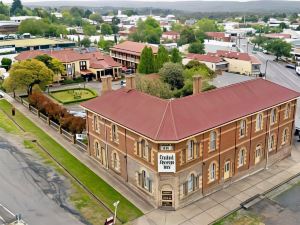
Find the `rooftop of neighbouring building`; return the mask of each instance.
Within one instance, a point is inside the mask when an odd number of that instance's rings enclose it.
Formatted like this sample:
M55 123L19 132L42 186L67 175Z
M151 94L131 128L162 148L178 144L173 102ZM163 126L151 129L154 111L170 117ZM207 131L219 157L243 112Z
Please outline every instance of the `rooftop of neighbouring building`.
M82 107L88 110L96 113L130 130L156 141L166 141L175 142L206 131L244 117L297 98L300 94L294 91L263 79L252 80L197 94L177 99L169 100L161 99L138 91L134 89L129 90L124 88L114 91L109 91L105 94L92 100L82 103Z
M154 54L157 54L158 50L158 48L154 46L144 43L129 41L125 41L112 47L111 50L112 50L129 54L136 55L140 55L143 50L146 46L151 47Z
M90 67L96 69L104 69L112 67L121 67L120 63L114 61L110 56L103 54L99 51L94 51L90 52L86 50L80 51L81 50L69 49L62 49L60 50L41 50L25 51L16 56L15 59L19 61L29 59L35 58L36 56L46 54L61 61L63 63L68 63L76 61L85 60L89 60L90 62Z
M224 58L236 59L238 60L249 61L254 64L261 64L261 63L256 57L252 56L251 56L247 53L238 52L234 51L231 51L217 50L216 53L207 53L207 55L212 56L214 56Z
M212 55L196 54L190 53L185 56L189 59L191 59L201 61L215 63L219 63L224 61L221 57Z

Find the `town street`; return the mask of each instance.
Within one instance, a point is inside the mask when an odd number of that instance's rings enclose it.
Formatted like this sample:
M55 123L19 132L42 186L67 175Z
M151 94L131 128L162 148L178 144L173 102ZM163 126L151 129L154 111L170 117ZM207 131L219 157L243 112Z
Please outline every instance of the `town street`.
M37 156L25 149L15 136L11 136L0 130L0 207L0 224L7 222L11 222L13 215L21 214L24 221L30 225L40 225L67 224L78 225L82 224L80 215L71 207L67 201L68 182L49 167L42 164Z

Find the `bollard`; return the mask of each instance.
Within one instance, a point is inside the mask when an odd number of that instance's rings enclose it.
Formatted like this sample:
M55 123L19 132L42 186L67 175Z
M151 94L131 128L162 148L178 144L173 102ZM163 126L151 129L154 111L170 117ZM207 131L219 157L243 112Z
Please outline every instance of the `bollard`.
M12 107L12 116L15 116L15 109L16 108Z

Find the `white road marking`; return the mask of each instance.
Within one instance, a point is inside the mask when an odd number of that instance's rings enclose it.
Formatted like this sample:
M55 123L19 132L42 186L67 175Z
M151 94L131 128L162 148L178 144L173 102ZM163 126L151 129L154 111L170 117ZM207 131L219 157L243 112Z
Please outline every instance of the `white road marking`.
M14 217L15 217L15 213L14 215L11 211L1 204L0 203L0 207L1 207L10 214Z

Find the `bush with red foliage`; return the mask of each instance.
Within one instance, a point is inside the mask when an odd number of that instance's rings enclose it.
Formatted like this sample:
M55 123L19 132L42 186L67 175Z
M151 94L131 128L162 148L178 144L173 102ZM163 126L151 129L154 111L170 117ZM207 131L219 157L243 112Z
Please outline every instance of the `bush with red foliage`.
M39 92L34 92L28 97L30 105L36 108L42 113L46 115L52 120L55 122L60 124L62 128L74 134L78 133L82 133L85 129L86 125L86 123L85 119L78 117L73 116L72 114L68 113L66 109L60 105L56 103L55 103L50 99L41 93Z

